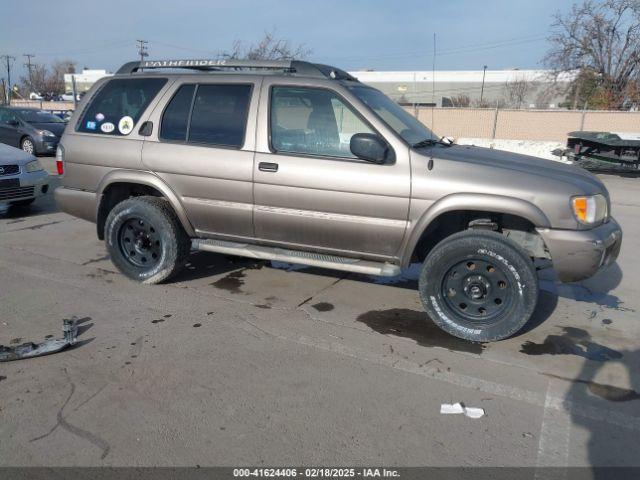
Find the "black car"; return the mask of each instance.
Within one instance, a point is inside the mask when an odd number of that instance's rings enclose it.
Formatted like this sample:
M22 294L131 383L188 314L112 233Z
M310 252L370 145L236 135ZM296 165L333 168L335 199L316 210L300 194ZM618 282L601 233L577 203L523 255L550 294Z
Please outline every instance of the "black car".
M58 143L67 123L59 117L43 110L12 107L0 107L0 142L19 148L31 154L55 154Z

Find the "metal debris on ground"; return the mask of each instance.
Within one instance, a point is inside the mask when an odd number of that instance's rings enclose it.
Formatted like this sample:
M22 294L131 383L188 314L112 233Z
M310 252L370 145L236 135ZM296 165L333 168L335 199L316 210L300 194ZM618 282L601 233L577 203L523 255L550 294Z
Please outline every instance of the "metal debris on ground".
M65 319L63 322L63 338L59 339L50 339L38 344L30 342L24 343L20 345L9 347L0 344L0 362L4 362L29 358L56 353L63 350L76 343L78 332L77 321Z
M454 404L441 404L440 414L463 414L468 417L474 419L478 419L485 415L484 409L476 407L467 407L462 403L459 402Z

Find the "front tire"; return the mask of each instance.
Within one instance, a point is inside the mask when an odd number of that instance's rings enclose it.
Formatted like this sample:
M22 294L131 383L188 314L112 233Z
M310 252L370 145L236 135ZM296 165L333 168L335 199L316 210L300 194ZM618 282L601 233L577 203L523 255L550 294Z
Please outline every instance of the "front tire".
M529 320L536 306L538 297L538 283L536 271L532 261L517 244L495 232L471 230L455 234L442 240L429 254L423 265L419 281L420 296L425 309L435 324L445 331L459 338L476 342L490 342L507 338L519 331Z
M155 284L165 281L177 273L183 266L190 252L190 240L166 199L149 196L142 196L128 199L117 204L108 215L105 225L105 244L113 263L123 274L132 279L147 284Z
M21 149L26 152L32 155L35 155L36 153L35 143L31 137L25 137L21 140L20 145Z

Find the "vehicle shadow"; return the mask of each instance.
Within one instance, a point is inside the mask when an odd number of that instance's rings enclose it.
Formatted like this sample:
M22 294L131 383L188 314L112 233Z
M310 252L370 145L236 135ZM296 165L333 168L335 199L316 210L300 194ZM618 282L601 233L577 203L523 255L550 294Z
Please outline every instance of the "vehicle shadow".
M52 214L59 211L53 197L52 189L48 194L35 200L35 202L28 206L22 206L10 205L8 209L5 213L0 213L0 224L11 225L20 223L28 218L32 218L42 215Z
M618 350L614 358L609 358L598 361L585 360L581 370L575 378L561 378L572 383L564 399L563 406L570 415L574 432L588 431L587 447L589 464L593 467L636 467L640 466L640 448L637 443L639 423L634 421L625 422L624 416L636 418L640 404L640 350ZM613 478L611 474L616 474L614 478L628 478L617 476L625 472L596 468L593 472L593 478ZM614 421L608 422L608 415L603 419L588 414L589 408L610 411L612 417L617 416ZM612 371L618 378L628 378L629 389L608 384L608 379L612 378ZM597 375L607 365L607 371Z
M594 277L579 282L571 283L560 283L557 278L554 270L546 271L540 275L540 289L554 294L560 297L589 304L600 307L622 311L635 311L624 305L625 302L615 295L610 292L619 286L623 279L623 273L618 264L614 263L598 272Z

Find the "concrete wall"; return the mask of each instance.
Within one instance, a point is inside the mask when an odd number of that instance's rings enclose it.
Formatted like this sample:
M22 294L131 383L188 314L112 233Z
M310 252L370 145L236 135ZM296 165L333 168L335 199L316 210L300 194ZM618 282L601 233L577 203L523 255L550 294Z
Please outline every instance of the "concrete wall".
M16 100L11 100L11 106L16 107L32 108L36 108L46 110L54 110L58 111L65 110L73 110L74 106L73 102L55 101L57 102L49 101L38 101Z
M532 140L566 142L567 134L572 131L581 130L624 132L640 132L640 112L593 111L515 110L507 110L462 108L406 108L411 113L417 115L418 119L437 134L443 136L474 138Z

